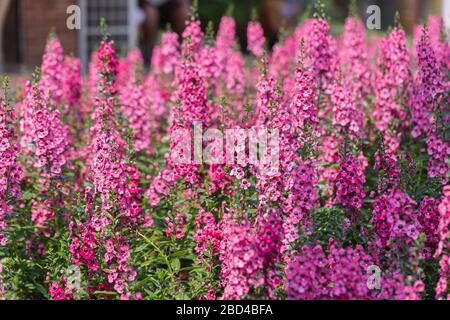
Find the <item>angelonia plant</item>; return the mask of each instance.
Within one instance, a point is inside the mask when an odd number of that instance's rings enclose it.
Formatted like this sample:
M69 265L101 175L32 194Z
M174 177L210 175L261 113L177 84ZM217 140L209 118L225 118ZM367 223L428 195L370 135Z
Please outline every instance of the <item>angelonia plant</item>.
M426 25L416 26L412 41L398 22L386 34L369 34L360 18L353 14L346 19L342 34L336 35L320 9L297 25L269 50L261 24L255 18L247 25L247 48L241 51L236 41L236 21L230 16L223 16L217 30L202 26L194 9L183 33L163 32L147 69L139 49L120 56L102 20L103 37L91 58L86 76L78 57L66 54L56 34L49 35L41 65L30 78L11 84L3 78L0 99L0 299L296 299L449 299L450 253L450 201L449 80L450 52L441 17L430 17Z

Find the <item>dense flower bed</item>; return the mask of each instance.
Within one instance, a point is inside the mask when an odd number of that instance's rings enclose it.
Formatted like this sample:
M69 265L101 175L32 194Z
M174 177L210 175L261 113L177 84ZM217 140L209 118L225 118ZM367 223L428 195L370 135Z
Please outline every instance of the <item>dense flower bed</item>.
M145 73L139 50L119 59L113 43L106 34L91 59L88 76L83 77L79 58L65 55L57 36L49 37L41 68L12 98L5 81L0 103L0 299L234 299L448 299L450 198L449 171L449 80L450 50L441 33L442 19L430 16L428 26L417 26L412 47L408 46L405 32L398 24L385 35L367 34L363 22L357 17L348 17L342 34L334 35L326 19L319 16L305 20L267 53L263 30L257 20L248 23L248 57L236 47L234 18L223 16L216 35L203 33L198 19L192 17L180 39L174 32L165 32L153 54L150 71ZM193 138L199 125L206 131L223 133L234 127L233 143L222 143L205 133L199 143L223 161L211 162L185 159L186 138ZM269 142L266 150L277 151L277 168L268 168L268 163L248 158L246 131L259 135L259 127L278 137L277 143Z

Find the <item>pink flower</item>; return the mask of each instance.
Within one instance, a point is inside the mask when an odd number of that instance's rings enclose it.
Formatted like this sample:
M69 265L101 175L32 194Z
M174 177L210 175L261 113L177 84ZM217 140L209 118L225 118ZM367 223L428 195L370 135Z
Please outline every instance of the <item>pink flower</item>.
M150 99L145 93L145 87L140 85L131 84L123 88L120 98L121 105L120 110L122 113L128 117L128 124L132 130L134 145L135 152L144 152L149 153L153 150L152 134L155 130L156 126L155 119L152 115L150 107Z
M119 65L114 47L112 41L103 40L100 44L100 46L97 52L97 57L96 70L100 76L98 79L97 87L99 88L101 94L107 95L110 94L114 94L116 91L116 84L115 80L118 73L118 69Z
M438 107L442 100L441 96L445 91L446 84L443 77L438 60L429 40L428 31L425 27L422 30L422 35L417 45L417 50L418 70L415 81L411 104L412 110L412 120L414 124L414 128L412 132L413 137L418 137L429 132L433 121L433 116L432 112Z
M343 158L339 167L336 178L334 182L336 187L336 201L346 208L357 210L363 205L365 194L363 185L365 181L364 175L361 171L357 161L353 156L348 156Z
M57 37L51 35L47 41L44 53L41 69L41 74L40 85L43 91L44 98L50 101L53 106L57 108L64 94L62 85L64 76L63 71L63 49L61 43Z
M332 89L331 96L331 102L333 106L333 125L340 125L344 131L349 133L350 137L356 140L362 136L363 128L363 120L364 122L363 113L357 109L355 101L355 93L351 90L351 86L347 83L341 83L336 81Z
M201 48L201 44L203 36L203 32L201 30L201 23L199 20L191 19L186 21L186 25L185 29L182 34L183 41L181 50L183 56L187 56L192 55L192 57L196 57L199 52Z
M24 176L24 169L19 161L20 149L18 142L17 144L13 123L15 119L13 111L11 107L7 101L7 97L0 96L0 175L1 173L0 182L0 246L5 246L7 242L7 238L4 232L7 228L8 224L7 219L12 212L14 203L21 197L21 183Z
M83 80L81 70L81 62L79 58L69 56L65 56L63 68L62 73L63 73L62 88L63 93L62 98L65 103L65 112L73 111L72 108L79 108L80 106L82 90L82 82Z
M236 24L235 20L231 17L223 16L220 21L220 22L216 36L215 46L217 55L217 59L219 70L221 73L225 70L228 63L230 63L231 56L233 53L233 47L235 40Z
M163 74L168 75L173 74L180 63L180 57L178 37L177 33L171 32L164 32L161 37L161 44L155 47L153 51L151 64L154 72L157 74Z
M343 37L342 42L342 46L340 50L342 64L344 64L346 69L346 77L353 88L355 97L359 100L365 97L370 88L370 78L369 67L370 65L366 40L365 27L363 23L360 19L354 17L350 17L345 20ZM362 106L358 108L361 110Z
M61 284L53 282L53 284L52 282L49 289L49 293L53 300L65 300L66 297L64 288L59 286L61 285Z
M407 244L413 243L418 238L418 232L416 231L421 229L416 212L413 208L417 203L401 190L393 187L376 198L373 204L373 223L374 229L377 235L377 245L382 248L383 248L389 245L392 246L400 245L401 241Z
M306 51L308 58L307 66L311 69L311 75L320 89L324 89L329 85L330 79L333 74L333 64L335 58L333 50L333 40L329 33L329 26L326 20L322 18L315 18L306 20L305 43Z
M224 288L222 299L243 299L248 293L251 286L259 287L262 284L260 279L261 275L257 273L263 266L263 258L256 253L255 232L251 227L249 221L244 221L240 223L230 219L223 223L223 233L225 241L221 242L219 258L222 264L221 273L221 284Z
M367 271L368 267L375 264L376 259L369 254L359 245L354 248L350 247L339 247L333 244L328 248L329 253L325 254L320 244L313 247L305 245L301 249L300 254L291 261L286 270L286 282L285 287L289 299L297 300L328 299L343 299L347 300L354 299L360 300L387 299L404 299L409 296L416 298L421 289L419 285L414 288L405 285L402 277L398 275L398 271L382 273L380 281L381 291L370 289L368 284L370 275Z
M446 292L448 293L448 280L450 276L450 257L449 250L450 246L449 242L450 238L450 191L450 186L445 186L443 192L442 200L438 206L438 210L440 214L438 227L437 232L439 236L439 241L436 252L434 254L434 258L440 257L439 265L440 267L439 275L440 277L436 287L436 299L447 298L448 300L448 294L446 298L445 296Z
M376 101L373 115L376 120L375 125L379 130L383 131L387 130L389 124L396 119L402 121L406 121L406 112L402 107L398 97L402 97L410 76L409 65L409 54L406 45L406 36L404 30L399 28L395 28L386 38L382 39L380 46L380 52L377 58L377 64L375 88Z
M427 142L427 151L429 156L428 167L428 176L431 178L440 177L442 184L446 184L449 180L450 165L448 163L448 158L450 154L450 145L448 141L444 141L434 132L430 132L428 135L426 142Z
M263 30L260 23L255 21L250 21L247 26L247 46L249 51L256 56L256 57L261 58L264 50L265 39Z

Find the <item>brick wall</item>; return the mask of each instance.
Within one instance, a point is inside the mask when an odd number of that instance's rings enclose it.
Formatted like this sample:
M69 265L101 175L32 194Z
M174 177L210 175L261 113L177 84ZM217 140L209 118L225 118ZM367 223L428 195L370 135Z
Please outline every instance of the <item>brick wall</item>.
M54 28L54 30L61 41L66 54L72 53L77 54L78 35L76 30L71 30L67 29L66 24L67 15L66 10L69 5L78 4L78 0L21 0L21 11L22 31L23 37L22 41L23 45L23 63L30 68L40 65L43 52L49 32Z

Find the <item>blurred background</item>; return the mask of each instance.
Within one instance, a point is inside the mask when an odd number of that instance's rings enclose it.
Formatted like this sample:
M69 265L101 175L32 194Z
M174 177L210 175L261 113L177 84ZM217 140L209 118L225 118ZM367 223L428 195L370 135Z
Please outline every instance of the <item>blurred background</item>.
M172 30L180 33L184 25L184 21L189 15L190 0L0 0L0 73L21 73L28 72L40 64L47 36L52 29L62 41L65 51L81 57L85 69L91 52L97 48L100 37L99 19L104 16L107 20L108 29L116 43L116 47L123 52L139 45L148 62L154 44L158 41L158 34L170 25ZM236 18L238 40L241 48L246 49L246 26L248 21L256 15L263 26L269 45L273 45L283 30L287 30L309 15L314 1L310 0L199 0L199 15L205 28L210 20L216 29L222 15L227 14ZM402 23L407 31L411 32L414 24L422 22L430 15L442 15L449 27L450 0L357 0L361 18L367 17L366 9L369 5L376 4L381 8L382 30L386 30L393 22L395 12L399 11ZM325 0L326 13L335 33L339 31L348 12L349 0ZM78 5L81 11L81 28L77 30L69 30L65 22L69 16L66 11L69 5Z

